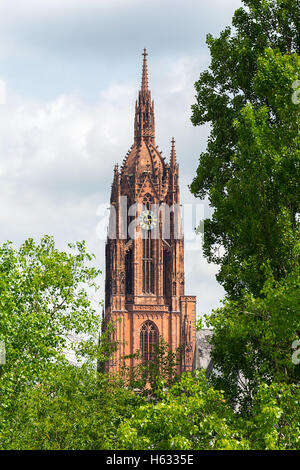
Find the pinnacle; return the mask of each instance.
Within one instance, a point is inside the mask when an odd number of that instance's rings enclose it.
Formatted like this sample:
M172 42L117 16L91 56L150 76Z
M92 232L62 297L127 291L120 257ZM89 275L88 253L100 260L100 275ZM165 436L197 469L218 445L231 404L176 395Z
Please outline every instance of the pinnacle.
M171 156L170 160L171 166L175 166L176 164L176 154L175 145L175 141L174 136L171 141Z

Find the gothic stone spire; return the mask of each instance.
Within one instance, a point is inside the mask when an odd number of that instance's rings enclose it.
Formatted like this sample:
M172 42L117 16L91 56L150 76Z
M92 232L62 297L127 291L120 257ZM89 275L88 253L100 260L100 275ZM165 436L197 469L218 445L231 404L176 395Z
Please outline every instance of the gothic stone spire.
M144 93L148 91L148 80L147 61L147 57L148 53L146 52L146 48L144 48L143 57L144 57L143 62L142 80L141 91Z
M143 140L148 143L155 143L155 129L154 108L154 104L151 100L151 93L148 87L147 53L145 48L143 54L143 61L142 80L141 89L139 92L138 100L136 102L135 116L134 129L134 134L135 142L139 143Z

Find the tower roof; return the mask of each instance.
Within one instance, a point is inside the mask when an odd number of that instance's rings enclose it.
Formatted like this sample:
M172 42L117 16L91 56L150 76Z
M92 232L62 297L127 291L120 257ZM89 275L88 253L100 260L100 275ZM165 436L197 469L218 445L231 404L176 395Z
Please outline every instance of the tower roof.
M149 172L156 175L165 173L165 162L155 144L155 126L154 103L151 99L151 93L148 84L147 53L145 48L142 57L143 55L142 76L141 87L135 109L134 132L134 143L124 160L122 171L131 174Z
M131 174L140 173L138 174L146 173L159 174L159 173L163 174L165 169L165 163L163 158L161 154L155 146L142 140L139 145L134 144L123 163L122 172L126 172L127 174Z

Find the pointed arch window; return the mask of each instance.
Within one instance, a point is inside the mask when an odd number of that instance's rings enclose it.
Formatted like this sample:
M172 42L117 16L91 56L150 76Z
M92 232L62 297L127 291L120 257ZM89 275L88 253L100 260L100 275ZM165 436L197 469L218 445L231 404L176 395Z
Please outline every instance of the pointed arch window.
M143 294L154 294L154 261L153 257L154 251L154 241L151 236L151 231L145 231L143 241L143 256L142 260L143 268Z
M154 294L154 283L154 247L155 239L154 241L151 234L151 230L143 230L143 256L142 260L143 278L143 294ZM153 202L151 195L147 194L143 200L143 205L146 210L151 210L151 206Z
M168 251L164 248L163 255L163 288L164 296L166 297L170 297L171 295L171 278L170 280L171 268L170 255Z
M146 362L152 361L154 357L155 351L155 347L158 343L159 337L158 328L152 321L148 320L142 324L140 332L140 350L142 354L143 360Z
M131 247L127 252L125 258L125 262L126 282L126 294L132 294L133 292L133 251Z

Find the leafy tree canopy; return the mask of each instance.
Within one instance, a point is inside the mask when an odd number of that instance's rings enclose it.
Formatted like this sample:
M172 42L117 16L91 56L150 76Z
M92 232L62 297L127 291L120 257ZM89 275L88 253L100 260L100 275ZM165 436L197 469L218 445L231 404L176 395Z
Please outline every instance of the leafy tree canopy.
M69 246L70 253L59 251L55 246L53 238L46 236L38 244L29 238L19 249L15 249L10 242L0 246L0 339L4 342L6 350L6 364L0 367L1 397L0 406L8 406L14 395L30 383L36 383L43 380L48 373L48 368L52 363L64 360L64 353L67 348L77 348L79 353L83 342L70 341L72 335L95 339L100 329L99 315L90 299L91 289L96 287L95 281L100 271L89 265L92 258L86 251L84 242Z
M244 289L258 295L267 277L263 264L268 264L277 281L296 266L295 247L299 239L299 148L299 106L292 99L295 83L299 77L300 66L299 49L299 31L300 5L296 0L248 0L243 2L246 7L236 10L233 19L233 28L226 28L217 39L208 34L207 41L211 55L211 63L209 69L203 72L195 85L197 102L192 107L192 121L195 126L210 122L211 130L206 151L201 154L197 174L191 186L192 193L203 199L207 195L214 210L212 219L205 222L204 252L208 260L219 264L221 268L217 278L231 297L238 297Z
M212 338L212 358L214 365L214 373L211 379L215 387L224 391L227 399L232 405L247 413L252 409L254 396L260 384L299 384L300 378L300 365L293 361L293 351L292 346L295 341L299 341L300 329L300 313L299 309L300 289L300 277L298 269L279 282L270 277L266 282L263 291L263 296L254 298L253 294L245 293L239 301L231 300L225 300L223 308L217 309L211 316L207 317L208 324L213 328L214 334Z

